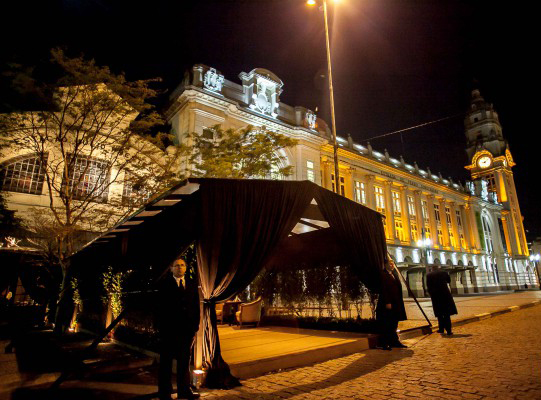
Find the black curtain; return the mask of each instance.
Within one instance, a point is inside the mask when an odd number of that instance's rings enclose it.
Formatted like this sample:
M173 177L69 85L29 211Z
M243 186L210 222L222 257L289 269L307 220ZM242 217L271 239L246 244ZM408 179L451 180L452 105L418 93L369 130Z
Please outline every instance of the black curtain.
M203 361L207 372L206 387L223 388L232 387L239 384L238 380L231 375L227 363L222 359L217 329L215 309L215 302L227 299L244 289L260 271L280 241L289 234L314 196L317 186L309 182L297 182L241 180L211 180L203 181L200 188L201 204L201 230L197 247L197 256L199 275L204 300L203 313Z
M380 272L383 268L387 253L383 224L379 213L327 190L318 188L315 198L323 215L334 232L343 252L348 255L352 269L356 272L359 278L372 292L380 293Z

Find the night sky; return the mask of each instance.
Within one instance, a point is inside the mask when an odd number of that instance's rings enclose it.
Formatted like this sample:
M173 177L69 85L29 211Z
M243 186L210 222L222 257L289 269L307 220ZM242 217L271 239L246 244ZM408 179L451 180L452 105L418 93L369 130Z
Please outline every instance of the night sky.
M350 135L361 144L376 136L446 117L445 121L384 138L371 140L372 146L379 150L387 148L392 156L403 155L406 161L463 181L467 178L463 120L472 88L479 88L487 101L494 103L515 160L514 175L529 240L541 234L541 215L534 192L539 170L535 155L541 144L534 120L539 107L533 92L539 85L539 64L533 60L538 49L536 12L515 3L490 1L404 0L343 0L331 10L331 39L338 136ZM330 122L326 78L326 59L322 12L301 0L185 1L154 0L149 2L95 0L23 1L3 6L1 61L33 63L47 56L50 47L65 46L74 56L82 53L117 71L124 71L131 80L160 76L171 91L181 80L185 70L198 62L217 68L228 79L239 83L238 74L259 67L271 70L284 81L283 103L319 109L318 115Z

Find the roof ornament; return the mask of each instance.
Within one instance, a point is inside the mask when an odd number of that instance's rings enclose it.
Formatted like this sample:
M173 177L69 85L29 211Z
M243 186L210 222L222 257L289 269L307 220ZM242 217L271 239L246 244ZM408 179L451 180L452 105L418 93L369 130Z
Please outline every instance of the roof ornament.
M315 113L313 111L309 110L308 109L305 115L305 121L308 128L314 130L316 127L316 121L317 117Z
M221 92L224 80L224 76L218 73L215 68L209 68L209 70L205 73L204 78L203 84L205 89L215 92Z

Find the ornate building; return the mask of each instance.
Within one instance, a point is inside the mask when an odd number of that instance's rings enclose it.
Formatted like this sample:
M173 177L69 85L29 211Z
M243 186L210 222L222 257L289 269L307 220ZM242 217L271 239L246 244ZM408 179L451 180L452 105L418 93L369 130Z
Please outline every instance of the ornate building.
M409 163L403 159L353 142L352 137L338 138L340 178L335 182L330 131L326 123L311 110L282 103L279 99L285 85L273 72L259 68L239 75L240 84L227 80L218 70L197 64L186 75L181 85L172 92L167 115L174 134L182 141L187 133L212 134L211 127L220 124L224 129L251 126L277 132L297 140L297 146L282 151L287 163L293 167L292 180L309 180L332 190L337 183L340 194L382 213L389 252L397 262L401 271L417 295L424 295L425 265L442 264L452 275L451 288L456 293L486 292L534 285L538 282L529 256L512 170L514 162L496 113L491 105L485 102L478 91L473 91L471 105L465 121L468 155L471 162L466 168L471 172L472 180L464 185ZM47 207L49 203L43 162L34 154L13 154L8 151L0 160L0 186L7 195L8 208L22 212L36 206ZM133 195L133 188L121 178L114 182L109 176L109 166L95 158L82 160L72 168L82 173L81 193L97 185L104 184L103 205L116 198L121 205ZM50 159L56 153L51 150L48 154Z
M472 178L465 186L404 160L353 142L351 138L338 137L340 178L339 190L342 195L378 211L383 215L388 247L414 292L423 295L426 264L442 264L452 275L451 288L456 293L486 292L535 285L537 279L529 260L520 210L511 169L514 164L495 111L483 100L478 91L473 91L471 107L465 121L468 153ZM332 190L335 184L330 132L325 122L317 117L314 112L303 107L292 107L279 101L284 83L272 72L259 68L239 75L240 84L227 80L218 70L197 64L189 72L182 83L172 94L167 116L175 135L182 141L188 131L202 134L218 124L225 128L242 128L248 125L278 132L297 140L299 144L283 153L295 171L289 179L310 180Z

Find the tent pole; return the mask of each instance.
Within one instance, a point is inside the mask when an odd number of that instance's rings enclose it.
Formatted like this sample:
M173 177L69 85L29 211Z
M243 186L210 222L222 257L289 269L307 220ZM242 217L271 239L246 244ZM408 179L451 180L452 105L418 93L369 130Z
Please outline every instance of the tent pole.
M408 292L408 294L412 297L419 308L430 327L432 327L432 323L431 322L422 308L419 303L416 297L410 287L407 281L398 269L395 263L393 262L394 267L400 277L404 283L407 288ZM389 258L391 259L391 254L387 253Z

